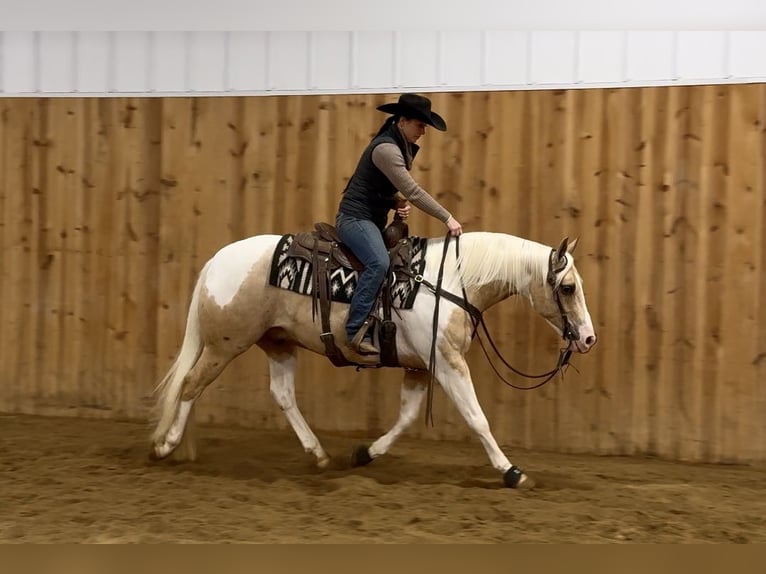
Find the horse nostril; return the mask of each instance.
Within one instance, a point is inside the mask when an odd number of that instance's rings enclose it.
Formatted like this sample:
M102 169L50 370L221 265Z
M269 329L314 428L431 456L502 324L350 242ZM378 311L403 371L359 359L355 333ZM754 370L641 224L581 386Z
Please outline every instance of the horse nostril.
M593 346L596 342L596 337L592 335L590 336L588 336L585 341L586 345L591 346Z

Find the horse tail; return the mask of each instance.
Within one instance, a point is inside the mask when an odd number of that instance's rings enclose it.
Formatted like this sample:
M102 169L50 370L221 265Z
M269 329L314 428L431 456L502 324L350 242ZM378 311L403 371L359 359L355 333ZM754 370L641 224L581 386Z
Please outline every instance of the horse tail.
M199 358L203 349L203 345L200 334L198 309L200 292L209 262L199 274L189 306L184 337L181 347L171 367L155 389L154 393L157 397L155 408L155 416L157 424L152 436L154 442L164 439L175 419L183 388L185 377L194 366ZM187 424L187 430L192 431L189 427L193 425L193 413L190 413Z

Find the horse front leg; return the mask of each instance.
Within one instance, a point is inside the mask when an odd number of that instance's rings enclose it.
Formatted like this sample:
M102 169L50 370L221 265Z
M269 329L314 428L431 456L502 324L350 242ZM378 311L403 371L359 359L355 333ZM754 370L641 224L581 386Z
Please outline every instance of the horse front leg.
M352 465L356 467L366 465L375 458L388 452L393 444L417 417L428 383L429 374L425 371L406 370L401 389L401 399L399 416L395 424L388 432L377 439L371 446L363 445L357 446L352 454Z
M534 481L514 465L510 461L500 448L491 432L488 420L482 410L477 397L468 366L463 356L453 356L437 358L437 378L441 385L469 426L478 436L493 466L502 473L504 484L511 488L527 489L534 487Z

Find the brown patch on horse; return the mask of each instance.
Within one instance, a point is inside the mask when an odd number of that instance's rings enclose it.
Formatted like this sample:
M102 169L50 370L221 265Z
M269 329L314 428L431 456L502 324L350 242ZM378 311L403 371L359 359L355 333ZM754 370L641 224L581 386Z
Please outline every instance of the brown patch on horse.
M199 309L202 340L206 348L214 348L217 355L233 358L256 344L265 345L288 342L323 355L324 346L320 338L321 325L318 313L314 322L306 320L312 316L312 302L311 297L275 287L267 283L272 257L270 253L256 262L231 301L223 307L218 304L207 289L203 288L200 298ZM360 363L369 362L349 349L346 339L345 328L349 305L334 302L331 309L330 324L336 343L349 360Z
M451 313L443 333L439 340L438 349L450 367L457 371L463 376L470 376L469 370L465 359L465 355L469 348L471 343L471 335L473 331L473 325L468 314L461 309L455 309Z

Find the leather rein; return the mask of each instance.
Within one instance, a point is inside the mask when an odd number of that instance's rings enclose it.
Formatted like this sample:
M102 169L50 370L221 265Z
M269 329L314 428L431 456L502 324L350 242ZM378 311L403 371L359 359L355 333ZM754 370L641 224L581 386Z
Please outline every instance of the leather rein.
M478 338L482 350L494 372L503 383L517 390L532 390L542 387L567 366L572 352L569 348L560 349L559 357L554 368L542 374L530 375L512 366L503 356L491 336L484 320L482 311L470 303L461 279L462 297L442 289L443 273L451 235L446 234L436 285L426 280L420 274L413 276L413 280L423 285L436 296L433 320L432 338L429 362L429 375L428 398L426 412L426 422L433 426L432 407L436 362L436 340L438 331L439 299L443 297L466 311L470 316L473 326L472 338ZM570 343L579 339L579 332L569 321L561 301L557 275L566 269L566 259L564 258L563 265L555 268L556 250L552 249L549 259L549 266L546 281L552 288L554 298L562 318L562 338ZM495 354L506 367L519 376L531 379L545 379L540 382L525 387L516 385L504 378L495 365L479 333L479 326L483 329L486 338ZM457 259L459 260L459 237L455 237Z

